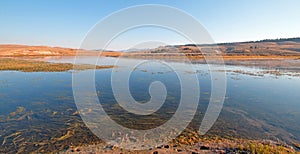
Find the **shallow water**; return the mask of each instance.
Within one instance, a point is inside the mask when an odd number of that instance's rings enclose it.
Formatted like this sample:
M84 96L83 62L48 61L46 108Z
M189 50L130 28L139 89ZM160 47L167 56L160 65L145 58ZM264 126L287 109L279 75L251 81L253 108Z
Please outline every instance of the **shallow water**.
M72 71L64 72L36 72L28 73L12 71L0 71L0 88L0 152L16 152L20 149L24 152L35 151L52 151L56 149L62 150L71 144L75 145L100 141L86 127L78 114L74 101L72 87ZM300 142L300 96L299 92L300 82L299 72L290 72L286 70L274 70L277 72L265 72L271 69L241 66L226 66L227 84L226 96L223 109L217 121L206 135L212 135L261 139L281 140L289 143L295 141ZM171 118L176 110L180 101L180 80L174 71L169 67L161 65L160 61L153 61L141 65L132 71L129 81L129 88L133 98L139 102L144 103L150 100L149 87L153 81L160 81L164 84L168 93L165 103L153 116L138 116L123 110L117 103L112 92L111 83L111 73L121 77L127 70L128 66L120 66L114 69L95 70L95 84L99 99L105 110L116 122L124 126L135 129L148 129L160 126ZM201 64L194 64L178 63L172 62L179 67L178 71L186 76L197 75L200 84L200 98L197 112L191 124L193 128L198 129L210 98L211 76L207 65ZM98 65L110 65L115 63L116 58L100 58ZM74 62L73 57L58 59L44 59L53 62ZM79 63L93 63L88 57L82 57ZM134 59L126 59L127 64L138 60ZM187 116L189 113L189 103L186 103ZM193 67L194 71L187 71L186 67ZM65 136L69 130L72 137ZM151 122L145 123L149 118ZM225 71L220 69L215 71Z

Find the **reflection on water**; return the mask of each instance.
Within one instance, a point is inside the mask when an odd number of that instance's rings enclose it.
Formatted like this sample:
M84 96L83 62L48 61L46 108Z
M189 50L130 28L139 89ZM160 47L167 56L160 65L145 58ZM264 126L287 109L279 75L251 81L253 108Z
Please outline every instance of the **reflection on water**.
M43 152L47 151L62 150L71 145L75 145L91 143L101 141L89 131L82 121L76 109L72 92L72 72L49 73L42 72L29 73L10 71L2 71L0 74L0 95L1 99L0 106L0 152L23 152L36 151ZM218 120L208 134L226 137L236 137L272 139L278 139L288 142L295 141L300 142L300 118L299 103L300 97L299 93L300 79L296 72L273 73L265 69L253 68L242 66L227 66L227 93L223 109ZM174 72L167 68L161 67L157 64L152 65L144 65L135 69L132 73L129 81L131 94L138 101L142 103L149 101L150 97L148 90L150 83L154 81L160 81L165 84L168 92L166 101L162 108L154 114L150 116L143 116L139 117L123 110L116 102L112 93L110 80L110 76L112 69L96 70L96 79L97 91L99 99L108 115L113 119L120 124L130 128L139 129L151 128L159 126L169 120L177 109L180 98L180 83L178 78ZM201 95L198 110L190 127L198 128L208 103L210 94L210 75L208 67L202 64L194 64L195 72L181 70L184 74L188 75L196 73L199 78L201 90ZM112 64L116 61L114 58L101 58L97 63L101 65ZM72 58L67 59L47 59L53 62L73 62ZM126 68L121 66L114 71L121 74ZM88 62L87 57L83 57L82 63ZM186 65L182 63L178 65Z

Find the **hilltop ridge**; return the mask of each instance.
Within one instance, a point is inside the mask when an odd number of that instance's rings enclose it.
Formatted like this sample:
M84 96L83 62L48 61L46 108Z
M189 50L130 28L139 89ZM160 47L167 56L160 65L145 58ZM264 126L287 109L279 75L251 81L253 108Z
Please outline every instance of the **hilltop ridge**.
M237 42L228 43L206 44L195 44L177 45L173 45L163 46L153 49L145 51L129 53L126 56L166 56L166 55L171 56L175 56L179 54L179 53L183 53L187 56L195 58L203 56L203 51L214 51L216 50L224 56L300 56L300 38L285 38L287 39L264 40L259 41Z
M93 56L97 56L100 52L102 56L116 57L120 56L129 57L152 57L156 58L169 56L174 57L179 57L183 55L192 58L203 58L205 51L218 51L218 53L225 57L230 58L240 56L238 57L253 58L274 58L278 57L283 58L289 57L290 58L300 58L300 36L295 38L269 39L256 41L238 42L223 43L209 44L196 44L174 45L169 45L158 47L153 49L135 50L130 52L112 51L107 51L89 50L66 48L58 47L38 46L16 45L4 44L0 45L0 57L6 57L29 56L75 56L78 51L82 55Z

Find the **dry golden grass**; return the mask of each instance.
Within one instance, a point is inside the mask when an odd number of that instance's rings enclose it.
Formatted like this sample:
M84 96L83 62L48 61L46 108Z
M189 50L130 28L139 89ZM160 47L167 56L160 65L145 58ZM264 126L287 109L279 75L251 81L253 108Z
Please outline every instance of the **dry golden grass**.
M91 56L95 56L99 54L103 56L107 56L116 57L120 55L120 52L99 51L94 51L82 50L67 48L56 47L40 46L36 46L16 45L0 45L0 57L22 57L27 56L25 57L32 56L74 56L77 54Z
M77 70L94 69L94 68L98 69L111 68L114 66L96 66L96 67L93 65L75 65L68 63L52 63L40 61L28 60L24 60L8 58L0 58L0 70L10 70L26 72L60 72L64 71L73 70L74 68Z
M122 57L135 58L140 58L163 59L178 59L187 58L193 60L199 60L207 58L217 58L213 56L204 56L200 54L196 54L192 56L188 55L180 54L163 54L165 53L156 54L146 53L148 54L138 53L125 53L127 54L123 54ZM288 56L274 55L263 56L255 55L221 55L217 57L224 59L225 60L260 60L266 59L264 60L279 60L284 59L293 60L300 59L300 55L291 55L293 56L287 55Z
M202 46L199 48L192 46L185 46L185 45L177 47L178 51L180 51L183 53L175 52L170 52L174 49L162 48L161 51L156 52L156 48L154 51L126 53L111 51L91 51L57 47L37 46L13 45L0 45L0 57L17 57L48 56L74 56L78 55L87 56L98 56L98 55L110 57L120 57L118 56L137 58L155 58L159 59L170 58L180 58L187 57L190 59L205 59L199 49L204 50L217 48L210 46ZM217 47L221 52L224 60L237 60L260 59L300 59L300 53L295 51L300 49L300 43L278 45L273 43L252 43L247 44L223 45L217 46ZM231 49L232 48L233 52L228 53L227 50Z
M234 55L230 56L225 55L221 57L225 60L243 60L260 59L279 59L277 60L284 59L289 59L291 60L296 59L300 59L300 56L278 56L274 55L266 56L249 56L245 55L245 56ZM204 59L204 56L188 56L189 59Z

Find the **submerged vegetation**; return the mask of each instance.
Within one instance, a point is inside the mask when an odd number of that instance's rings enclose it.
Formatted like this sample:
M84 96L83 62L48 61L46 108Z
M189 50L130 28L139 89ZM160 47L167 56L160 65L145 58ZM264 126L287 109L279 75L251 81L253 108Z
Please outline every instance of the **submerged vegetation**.
M96 153L102 153L106 152L117 153L121 152L128 153L131 152L117 147L114 145L109 145L104 143L96 136L90 132L81 119L78 112L75 108L71 108L58 110L53 110L49 109L37 111L29 110L22 106L20 106L5 116L0 117L0 122L3 129L0 140L0 153L41 153L54 152L67 153L80 152L85 153L89 152ZM173 153L185 151L189 153L199 153L203 152L220 153L277 153L298 153L293 147L281 142L269 140L255 140L231 137L227 138L207 135L202 136L197 133L197 130L188 127L176 138L164 145L159 145L146 151L135 151L135 153L150 153L150 151L157 151ZM36 102L32 105L39 105L44 104L43 102ZM40 117L50 120L48 121L37 119ZM29 122L33 125L28 126Z
M83 64L79 65L75 65L70 63L53 63L40 61L30 60L25 60L9 58L0 58L0 70L9 70L27 72L60 72L67 71L75 69L76 70L95 69L113 68L114 66L109 65L105 66L98 66Z

